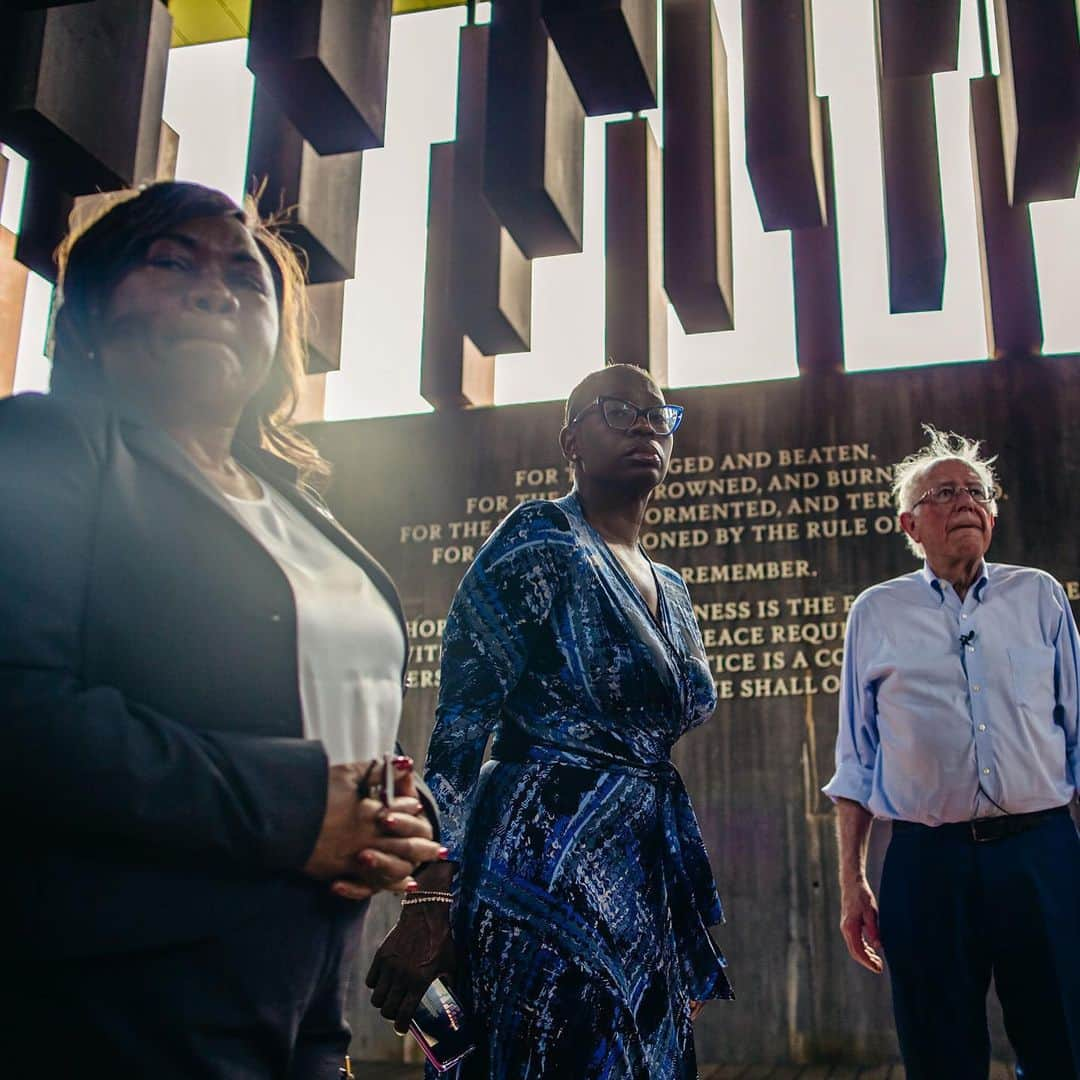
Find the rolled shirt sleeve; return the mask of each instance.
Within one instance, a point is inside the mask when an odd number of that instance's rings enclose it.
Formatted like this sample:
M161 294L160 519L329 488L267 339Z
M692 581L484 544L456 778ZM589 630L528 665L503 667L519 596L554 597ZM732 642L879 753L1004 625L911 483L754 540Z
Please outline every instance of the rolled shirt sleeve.
M1070 603L1060 583L1054 582L1054 595L1061 607L1062 613L1055 641L1055 720L1063 729L1065 738L1067 769L1073 788L1074 798L1080 791L1080 693L1080 637Z
M862 621L862 608L857 600L849 614L845 634L839 702L839 726L835 754L836 768L833 776L822 790L830 799L847 798L869 808L879 743L875 699L872 687L865 684L860 674L859 637Z

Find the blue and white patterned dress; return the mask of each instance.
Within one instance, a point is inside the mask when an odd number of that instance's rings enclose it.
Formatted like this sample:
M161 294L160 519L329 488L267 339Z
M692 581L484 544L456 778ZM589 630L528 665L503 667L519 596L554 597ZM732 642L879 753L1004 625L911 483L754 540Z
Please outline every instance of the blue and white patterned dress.
M484 545L456 592L445 631L440 697L425 775L443 814L442 839L459 865L454 921L459 963L458 990L477 1023L481 1047L461 1064L459 1077L507 1080L538 1077L672 1080L696 1075L689 1001L732 997L720 954L706 928L722 921L721 908L693 809L668 753L680 734L710 717L717 699L686 587L676 572L654 564L660 606L655 621L641 595L571 496L524 504L511 513ZM494 733L492 759L480 768L486 744Z

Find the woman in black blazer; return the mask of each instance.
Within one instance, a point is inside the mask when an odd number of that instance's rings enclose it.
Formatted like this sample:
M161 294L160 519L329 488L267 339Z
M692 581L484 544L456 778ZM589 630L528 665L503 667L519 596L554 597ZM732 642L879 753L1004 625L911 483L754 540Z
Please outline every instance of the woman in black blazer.
M0 1052L15 1076L54 1075L61 1051L72 1069L113 1077L336 1078L349 1039L342 1009L366 900L377 889L408 890L414 867L441 854L406 761L398 761L399 798L386 808L365 789L371 758L394 745L406 645L400 602L386 573L335 521L304 481L326 470L315 449L288 425L303 368L303 281L295 259L282 241L216 191L177 183L156 185L115 206L65 247L55 325L52 392L0 401L0 808L8 842L2 1015L8 1032ZM361 611L331 607L352 588ZM337 609L349 615L336 640ZM348 660L326 669L331 652Z

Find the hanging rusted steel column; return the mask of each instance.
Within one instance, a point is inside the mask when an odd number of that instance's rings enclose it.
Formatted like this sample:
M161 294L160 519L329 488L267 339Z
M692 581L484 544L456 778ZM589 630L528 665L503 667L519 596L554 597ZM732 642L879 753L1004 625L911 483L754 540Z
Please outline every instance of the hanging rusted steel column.
M496 214L528 258L580 252L582 240L584 165L584 112L569 76L541 20L541 0L501 0L493 5L490 29L484 174L484 190Z
M281 108L273 93L257 79L253 104L248 163L248 180L259 193L259 210L262 215L284 215L280 231L307 255L308 295L312 316L309 341L308 372L321 373L339 369L345 281L354 277L362 163L361 151L320 155Z
M283 111L319 154L335 154L382 146L384 141L392 0L252 0L248 64L262 85L271 91Z
M880 124L890 307L892 313L939 310L942 306L946 257L933 84L930 75L895 79L882 79L879 83Z
M667 335L667 301L663 289L662 174L659 148L645 119L635 118L606 124L605 255L605 354L609 362L635 364L649 371L660 385L668 384Z
M1007 189L1010 205L1042 200L1070 198L1075 194L1080 166L1080 46L1076 0L995 0L1000 75L998 88Z
M51 283L56 283L58 273L54 255L58 246L68 230L70 217L75 205L75 197L58 187L52 180L52 170L29 160L26 167L22 213L14 250L15 259Z
M998 78L988 75L971 80L971 142L988 352L989 357L1036 355L1042 350L1043 332L1035 256L1029 208L1024 202L1010 206L1000 116Z
M543 0L542 12L547 29L556 46L587 115L593 115L650 109L657 106L657 0Z
M432 146L428 241L421 365L421 394L439 409L492 403L495 353L528 350L531 330L531 265L496 216L483 192L484 151L490 33L488 26L466 26L460 36L456 142Z
M801 373L835 372L844 370L844 351L841 291L831 129L828 98L820 100L824 154L824 175L826 191L827 224L816 228L792 230L793 282L797 363Z
M664 198L664 288L687 334L734 329L734 298L726 51L712 0L664 0L663 178Z
M461 30L460 38L456 141L454 145L454 195L452 246L454 301L463 329L483 355L526 351L530 348L531 329L532 265L496 216L483 192L484 138L486 121L489 26L467 26Z
M876 55L890 307L892 313L940 310L943 300L946 254L933 82L930 73L892 78L884 75L883 56L887 50L896 56L901 50L885 41L880 0L875 0Z
M345 281L333 281L306 286L311 316L308 338L308 353L307 372L313 374L340 370Z
M820 108L815 88L812 21L809 0L742 0L742 24L747 165L764 228L768 231L821 226L826 221Z
M17 21L17 40L8 41L10 71L4 70L6 86L0 88L0 138L37 165L52 170L72 195L128 187L154 178L171 29L169 12L159 0L99 0L25 12ZM6 25L5 37L13 31Z
M424 293L420 392L437 410L491 404L494 400L494 356L481 354L464 330L454 299L453 260L453 222L455 198L455 145L449 142L431 145L427 253Z
M14 252L16 259L55 285L58 270L55 260L55 252L70 229L80 230L107 209L109 204L126 195L108 191L83 195L73 195L56 184L54 170L31 161L27 165L24 201L19 232L15 244ZM163 122L159 122L158 158L154 171L144 178L146 182L174 179L180 139L176 131Z
M16 238L10 230L0 226L0 397L10 394L13 387L29 268L15 259L14 253ZM0 193L2 193L7 159L0 155Z
M882 76L887 79L957 70L961 1L956 0L878 0Z
M247 171L250 183L265 184L258 202L262 215L291 211L281 231L308 256L308 279L313 283L347 280L354 275L362 161L361 152L321 155L304 138L267 89L256 80Z
M157 160L154 176L155 180L175 180L179 151L179 133L164 121L160 124L160 131Z

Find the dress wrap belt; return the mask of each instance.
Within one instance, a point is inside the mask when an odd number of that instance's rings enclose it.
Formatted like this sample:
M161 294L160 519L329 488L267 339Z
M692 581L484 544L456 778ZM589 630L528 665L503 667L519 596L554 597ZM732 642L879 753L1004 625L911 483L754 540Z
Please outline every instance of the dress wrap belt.
M644 760L618 756L590 748L572 748L531 741L519 733L502 731L496 739L491 753L494 761L524 764L552 764L644 779L655 787L665 841L662 848L674 938L688 996L694 1000L734 997L725 972L725 961L707 929L724 921L722 908L695 813L681 775L670 759Z

